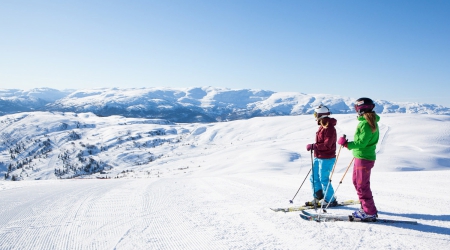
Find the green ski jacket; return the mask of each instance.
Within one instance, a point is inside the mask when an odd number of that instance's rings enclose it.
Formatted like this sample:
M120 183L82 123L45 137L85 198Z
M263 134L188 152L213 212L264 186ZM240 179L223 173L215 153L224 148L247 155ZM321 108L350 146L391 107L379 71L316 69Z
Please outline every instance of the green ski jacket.
M358 119L360 121L357 127L354 137L354 141L348 142L347 147L348 149L353 151L353 155L355 158L376 161L376 146L378 142L379 138L379 133L378 122L380 118L377 114L376 116L377 127L375 132L373 132L370 126L364 117L365 116L359 116Z

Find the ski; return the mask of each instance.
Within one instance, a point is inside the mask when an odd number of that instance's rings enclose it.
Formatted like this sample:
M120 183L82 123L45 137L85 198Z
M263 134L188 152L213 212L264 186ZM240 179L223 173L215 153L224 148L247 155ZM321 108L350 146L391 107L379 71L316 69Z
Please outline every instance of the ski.
M364 221L360 219L356 218L355 218L351 215L345 215L323 214L315 214L309 213L303 210L301 215L300 213L300 217L305 220L311 221L322 222L332 222L339 221L356 222L377 223L397 223L414 224L418 224L418 221L406 220L384 219L377 218L376 221Z
M309 209L313 209L316 208L312 205L305 205L301 206L296 206L280 208L269 208L273 211L278 212L290 212L301 211ZM360 201L358 200L345 200L347 201L339 202L338 202L337 206L346 206L351 205L360 204ZM321 206L320 202L317 206L317 208L320 208Z
M341 221L350 221L348 216L322 216L318 217L314 216L309 216L304 214L300 214L300 217L305 220L309 221L324 222Z

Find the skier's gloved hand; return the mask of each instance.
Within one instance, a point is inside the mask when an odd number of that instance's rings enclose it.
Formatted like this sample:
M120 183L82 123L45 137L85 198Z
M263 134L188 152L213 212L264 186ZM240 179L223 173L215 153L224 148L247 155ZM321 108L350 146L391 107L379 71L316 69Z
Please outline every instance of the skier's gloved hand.
M340 137L337 142L338 144L344 147L347 147L348 140L344 137Z
M308 150L306 151L315 150L315 144L307 144L306 149Z

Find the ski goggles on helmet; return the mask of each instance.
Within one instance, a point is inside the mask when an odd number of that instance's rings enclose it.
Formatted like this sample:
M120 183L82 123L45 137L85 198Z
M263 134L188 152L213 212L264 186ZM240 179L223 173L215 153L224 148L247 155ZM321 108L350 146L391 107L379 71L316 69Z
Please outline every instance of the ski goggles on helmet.
M316 119L319 119L324 117L324 116L326 117L330 115L331 113L332 112L320 113L314 112L313 114Z
M360 105L356 104L354 105L355 111L359 112L361 110L371 110L373 109L375 105L370 104L366 104Z

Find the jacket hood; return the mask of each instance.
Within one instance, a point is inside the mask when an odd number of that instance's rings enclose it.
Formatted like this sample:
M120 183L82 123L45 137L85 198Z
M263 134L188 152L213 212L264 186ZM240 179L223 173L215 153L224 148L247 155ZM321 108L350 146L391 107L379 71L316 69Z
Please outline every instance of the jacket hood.
M337 123L337 120L334 118L326 117L321 119L325 120L324 121L324 124L328 122L328 126L333 127L335 127Z

